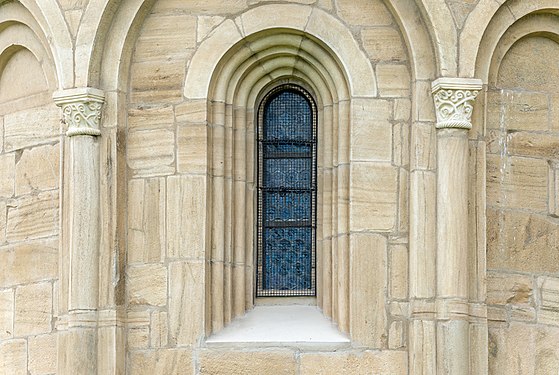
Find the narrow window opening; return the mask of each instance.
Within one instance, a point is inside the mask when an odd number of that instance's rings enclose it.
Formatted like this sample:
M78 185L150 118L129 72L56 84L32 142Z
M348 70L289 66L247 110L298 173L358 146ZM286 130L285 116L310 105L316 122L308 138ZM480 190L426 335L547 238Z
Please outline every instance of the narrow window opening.
M257 134L258 145L257 186L257 238L256 297L279 297L316 296L316 204L317 182L317 126L316 105L310 94L298 86L292 85L282 85L269 92L262 101L259 108Z

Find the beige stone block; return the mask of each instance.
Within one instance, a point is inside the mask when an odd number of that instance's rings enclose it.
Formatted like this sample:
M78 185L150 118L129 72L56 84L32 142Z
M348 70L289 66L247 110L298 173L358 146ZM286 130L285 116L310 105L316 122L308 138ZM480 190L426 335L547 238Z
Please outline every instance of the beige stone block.
M486 301L488 305L504 305L508 304L519 305L534 305L533 288L533 281L530 277L526 276L508 273L503 273L489 272L487 275L487 297Z
M179 173L206 173L208 160L208 151L207 146L208 142L207 135L207 127L204 125L190 125L188 126L179 126L177 130L177 168Z
M507 130L521 130L544 131L548 129L549 106L548 101L548 95L543 93L535 93L518 91L510 94L509 100L505 102L506 106L504 116L506 123Z
M409 349L410 353L414 353L414 355L410 357L409 370L409 374L420 375L436 374L436 358L437 350L435 321L413 320L410 324L410 332Z
M7 375L28 375L27 366L27 341L23 339L18 339L16 340L7 340L0 343L0 373Z
M554 217L559 217L559 163L551 162L549 168L549 181L548 204L549 214Z
M549 309L556 309L559 315L559 278L555 277L549 277L543 276L538 278L537 282L540 290L541 302L541 307Z
M177 103L182 101L182 87L184 82L185 70L185 60L169 61L160 58L159 60L136 62L131 65L131 87L130 102L135 104L154 103Z
M353 25L370 26L390 25L393 21L390 13L382 1L376 0L371 1L363 0L336 0L337 11L341 18Z
M174 162L175 158L175 135L173 131L164 129L153 129L155 130L135 131L129 133L127 145L128 153L128 166L132 169L134 174L140 176L154 176L172 174L175 170Z
M300 375L359 375L378 374L403 375L408 373L407 351L393 351L363 351L335 353L301 353Z
M397 186L398 174L397 168L387 164L375 163L352 163L351 167L350 188L350 193L351 215L350 223L352 231L365 230L365 229L372 230L389 231L394 229L396 223L397 205Z
M15 193L17 196L33 192L39 190L46 190L58 188L60 176L60 145L58 144L47 145L30 149L23 150L16 164L15 171Z
M146 349L149 347L150 339L150 328L146 326L140 327L134 327L128 329L127 340L127 347L130 349Z
M363 29L361 32L363 47L371 59L377 61L384 61L396 62L408 60L401 37L399 33L396 29L389 27L375 27L377 28Z
M533 325L514 322L510 324L510 328L502 329L489 329L489 374L533 374L535 369L535 357L534 353L536 332Z
M167 182L168 186L167 195L167 231L168 235L167 254L168 258L203 258L205 242L206 202L205 196L206 192L206 176L173 176L168 178Z
M411 112L411 103L410 99L394 99L394 114L393 118L395 122L396 121L406 122L410 120Z
M0 341L8 339L13 337L13 327L14 305L14 291L11 289L0 290Z
M410 94L410 75L407 65L378 64L376 68L376 73L379 92L381 97L408 97Z
M4 147L5 151L11 151L40 144L50 143L56 140L60 133L60 124L61 114L59 109L54 104L4 115Z
M161 311L155 311L151 314L150 333L150 347L157 348L166 347L168 343L168 316L167 312Z
M390 326L389 333L389 340L388 345L389 349L403 349L406 345L406 340L405 333L404 329L405 325L403 321L393 321Z
M510 321L515 321L532 323L536 323L536 310L534 307L526 306L522 306L512 305L510 311Z
M282 375L280 374L290 375L296 373L297 365L294 352L286 350L260 351L237 351L231 350L227 351L213 350L202 350L199 355L200 367L200 375L211 374L232 374L255 375L267 374Z
M559 351L557 344L559 341L559 328L555 327L549 327L541 326L536 329L535 352L535 375L543 375L559 373Z
M204 40L216 26L218 26L225 18L221 16L198 16L197 21L197 41L198 43Z
M6 201L2 200L0 200L0 245L4 244L6 241L6 236L7 216L7 210Z
M0 155L0 197L11 197L14 195L15 181L15 153L9 153Z
M176 121L180 124L186 123L191 124L206 124L208 111L208 106L206 100L189 100L175 106L175 115Z
M236 13L242 10L246 7L246 0L227 0L227 6L225 6L220 2L200 0L194 0L186 2L182 0L169 0L165 1L158 1L152 9L152 13L177 13L182 12L196 14L200 13L205 14L229 14Z
M404 233L409 231L409 223L410 219L409 210L409 187L410 183L409 172L403 168L399 168L399 194L398 201L399 205L398 212L398 227L399 231Z
M198 342L204 334L205 278L203 262L174 262L170 264L169 309L169 337L173 345L193 345Z
M403 299L407 298L408 284L408 253L406 245L390 245L390 297L393 299Z
M28 347L28 353L29 357L28 370L30 375L49 374L53 374L57 372L57 338L55 334L48 335L44 335L32 337L29 338Z
M128 109L128 128L131 130L144 130L167 127L173 126L175 121L173 109L172 105L165 105L161 106L139 106Z
M334 8L333 1L334 0L318 0L317 4L318 6L330 11L331 10Z
M188 52L187 50L196 46L196 17L183 13L153 13L148 16L143 23L141 31L136 43L133 61L139 61L160 60L164 56L168 61L175 60L184 60Z
M147 265L129 266L126 270L128 295L130 304L135 304L159 306L164 306L167 302L167 269L164 265L158 264L145 264Z
M58 191L49 191L30 196L25 196L9 201L8 200L7 227L7 238L9 242L16 241L26 240L56 235L58 232L59 210L59 196Z
M387 257L387 239L381 235L371 234L351 234L350 239L350 295L351 313L350 320L351 326L350 330L352 339L361 345L373 348L383 348L383 339L387 336L385 300L387 285L386 273Z
M387 101L374 99L353 99L352 104L351 149L351 159L365 161L371 160L382 161L390 161L392 154L392 129L391 125L387 120L391 118L392 107L391 103Z
M424 123L414 123L411 128L410 165L411 170L417 169L426 170L434 170L436 166L436 136L434 124Z
M43 283L31 284L18 287L15 294L15 309L14 336L22 336L52 332L52 309L53 303L52 284L48 282Z
M7 287L46 280L52 280L58 278L58 272L59 242L57 238L52 240L27 242L4 247L0 252L0 263L4 268L0 275L0 286Z
M128 264L160 262L164 258L166 241L165 222L166 186L164 178L153 178L151 179L134 179L129 181L128 186Z
M556 95L550 95L550 111L551 129L554 131L559 131L559 94L554 94Z
M532 157L551 158L559 158L559 135L550 133L536 133L520 131L516 132L511 132L506 135L506 151L502 150L505 146L498 147L498 142L494 142L495 153L507 152L507 153L512 155Z
M507 269L528 272L546 272L553 273L559 271L559 254L556 250L559 242L559 228L554 221L544 216L534 215L522 212L508 211L499 212L492 209L487 209L487 264L489 269Z
M495 205L503 207L527 209L533 212L548 212L548 164L546 160L520 157L503 157L496 155L487 155L487 201L489 205Z
M157 374L174 375L195 374L194 364L191 351L182 349L162 349L160 350L138 351L131 351L129 355L130 361L129 367L131 375L142 375Z

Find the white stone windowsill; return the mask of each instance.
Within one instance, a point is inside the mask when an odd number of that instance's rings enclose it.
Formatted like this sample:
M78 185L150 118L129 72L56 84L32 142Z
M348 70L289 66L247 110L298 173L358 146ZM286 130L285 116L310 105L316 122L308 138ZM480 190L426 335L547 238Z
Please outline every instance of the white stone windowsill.
M289 305L277 306L257 305L254 309L249 311L243 316L233 321L224 329L208 338L205 343L209 346L240 347L307 347L319 349L326 348L341 348L350 346L350 341L347 336L339 332L335 325L315 306L301 305Z

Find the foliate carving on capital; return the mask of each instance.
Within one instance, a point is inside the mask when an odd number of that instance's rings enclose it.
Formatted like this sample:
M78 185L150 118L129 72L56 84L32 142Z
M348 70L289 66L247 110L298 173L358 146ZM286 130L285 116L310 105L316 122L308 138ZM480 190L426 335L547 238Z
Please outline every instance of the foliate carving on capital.
M67 136L86 135L93 136L97 136L101 135L100 126L101 112L104 101L104 95L102 91L91 88L82 88L78 89L73 89L62 91L55 93L54 98L55 103L62 108L64 122L68 125Z
M436 128L451 128L472 129L471 117L473 112L473 103L482 87L482 80L472 79L450 78L442 78L433 82L432 86L437 120Z

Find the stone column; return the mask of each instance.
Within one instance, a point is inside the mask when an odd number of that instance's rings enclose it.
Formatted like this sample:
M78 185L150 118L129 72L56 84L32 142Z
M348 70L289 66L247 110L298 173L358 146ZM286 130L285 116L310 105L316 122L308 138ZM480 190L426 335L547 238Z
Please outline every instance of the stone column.
M482 85L481 79L441 78L434 81L432 85L437 121L436 125L437 133L437 263L436 271L437 279L436 313L437 327L437 374L468 375L470 351L469 342L469 282L475 282L468 279L469 268L468 245L468 130L472 128L471 119L474 101Z
M61 293L67 293L60 298L67 298L67 316L63 317L67 326L67 331L62 333L59 339L59 373L64 374L97 374L97 335L99 296L99 238L100 234L99 211L100 200L99 146L97 137L101 134L99 126L104 95L102 91L91 88L78 88L55 92L54 97L55 103L62 108L64 122L69 127L66 133L67 139L66 173L68 174L64 205L66 228L64 245L68 247L65 255L69 257L68 262L62 262L68 266L61 271L67 274L61 280L67 280L67 285L61 286Z

